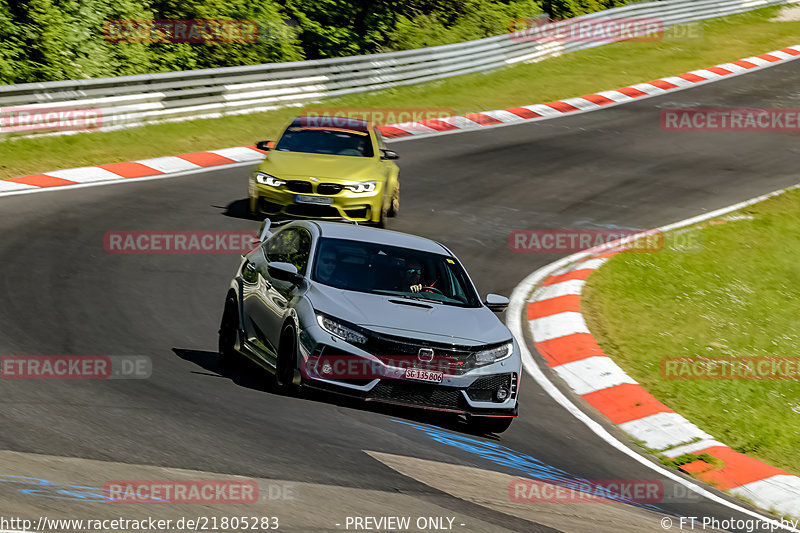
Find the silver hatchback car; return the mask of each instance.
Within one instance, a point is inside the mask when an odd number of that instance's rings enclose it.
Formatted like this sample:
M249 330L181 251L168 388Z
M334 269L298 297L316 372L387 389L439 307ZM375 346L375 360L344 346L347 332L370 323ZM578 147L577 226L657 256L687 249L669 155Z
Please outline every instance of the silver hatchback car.
M521 370L520 350L509 329L494 314L508 306L507 298L490 293L483 302L459 260L445 246L424 238L396 232L336 222L294 221L273 229L266 220L259 245L243 257L226 298L219 335L219 349L223 364L229 364L242 354L270 372L273 388L286 392L299 387L313 387L373 401L459 414L477 431L498 433L507 429L518 412L517 400Z

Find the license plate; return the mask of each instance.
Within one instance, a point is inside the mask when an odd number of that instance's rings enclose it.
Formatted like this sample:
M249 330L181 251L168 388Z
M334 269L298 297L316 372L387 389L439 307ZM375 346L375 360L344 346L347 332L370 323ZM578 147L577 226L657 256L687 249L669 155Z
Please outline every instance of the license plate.
M334 198L313 196L301 195L297 194L299 195L295 195L295 203L305 204L322 205L331 205Z
M424 370L410 368L405 370L405 378L410 379L437 383L441 383L443 379L443 372L435 372Z

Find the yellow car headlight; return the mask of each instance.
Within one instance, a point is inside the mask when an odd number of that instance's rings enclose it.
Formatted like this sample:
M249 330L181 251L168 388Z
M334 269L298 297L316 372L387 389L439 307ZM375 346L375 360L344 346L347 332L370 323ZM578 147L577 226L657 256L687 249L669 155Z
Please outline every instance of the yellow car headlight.
M345 185L344 188L351 191L355 193L366 193L375 192L377 185L377 181L368 181L350 185Z
M256 181L261 184L273 187L279 187L287 182L285 181L270 175L263 172L256 172L255 177Z

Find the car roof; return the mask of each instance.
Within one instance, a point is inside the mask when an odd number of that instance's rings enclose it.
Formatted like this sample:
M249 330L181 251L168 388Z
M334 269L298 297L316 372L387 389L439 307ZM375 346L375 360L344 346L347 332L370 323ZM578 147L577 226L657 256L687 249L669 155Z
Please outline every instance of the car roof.
M450 256L452 254L442 245L429 239L417 236L399 232L340 222L313 221L313 223L319 228L321 237L351 240L379 244L383 244Z
M369 132L369 123L363 120L345 117L329 116L314 116L305 115L294 118L289 127L303 127L340 128L363 132Z

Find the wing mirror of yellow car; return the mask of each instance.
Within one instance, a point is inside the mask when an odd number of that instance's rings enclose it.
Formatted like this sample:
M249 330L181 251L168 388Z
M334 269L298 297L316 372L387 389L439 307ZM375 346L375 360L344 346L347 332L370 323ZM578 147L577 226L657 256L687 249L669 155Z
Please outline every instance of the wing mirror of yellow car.
M272 148L274 147L274 143L272 141L266 140L261 140L263 141L258 141L256 144L256 148L259 150L264 151L268 151Z
M399 159L399 157L397 153L391 150L386 149L382 149L381 152L381 159L390 160L394 160Z

